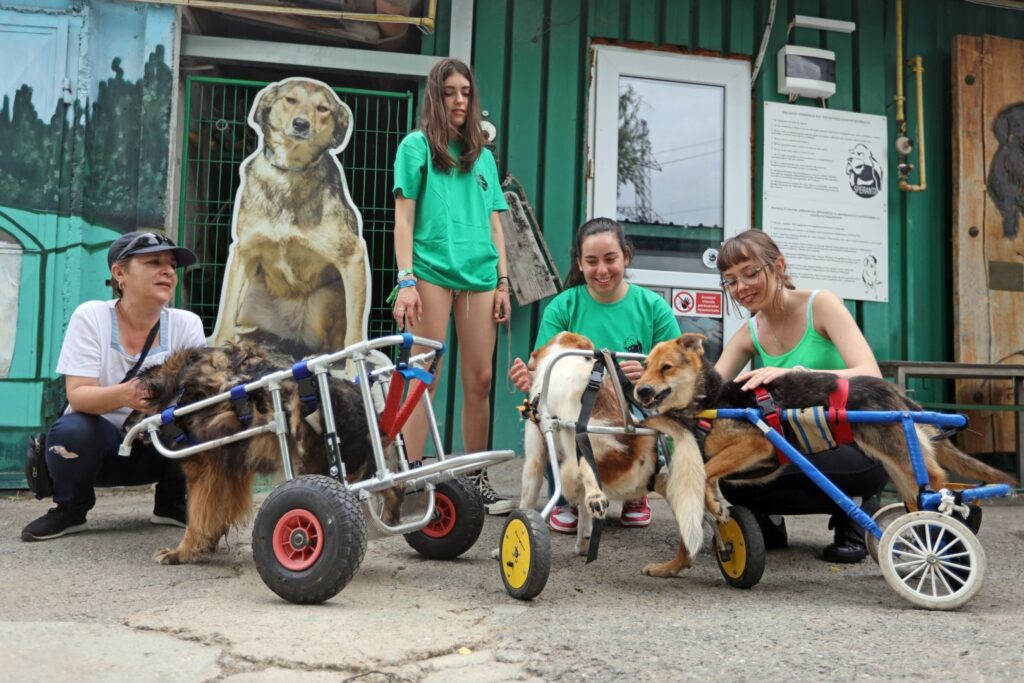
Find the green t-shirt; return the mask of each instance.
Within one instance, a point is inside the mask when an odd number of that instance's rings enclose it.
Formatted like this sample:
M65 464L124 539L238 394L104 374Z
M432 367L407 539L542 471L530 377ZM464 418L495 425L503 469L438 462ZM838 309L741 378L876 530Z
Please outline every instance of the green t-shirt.
M565 330L587 336L598 350L604 348L617 352L649 353L655 344L677 338L680 334L680 328L668 303L653 291L629 284L626 296L613 304L602 303L592 298L584 284L562 291L545 308L537 336L535 349L545 344L555 335Z
M494 157L488 149L483 150L468 174L455 169L440 173L431 162L429 142L421 131L415 131L404 138L398 149L394 165L395 176L393 194L401 190L403 196L417 201L413 237L413 271L417 277L434 284L454 290L483 291L494 289L497 283L498 253L491 237L490 218L492 211L503 211L508 209L498 178ZM456 160L460 154L458 143L451 143L448 152Z
M819 290L814 290L809 298L807 308L807 326L804 334L795 347L785 354L774 356L766 353L758 340L755 319L751 318L748 322L751 338L764 366L769 367L791 368L799 365L811 370L833 370L846 369L846 364L835 344L818 333L813 327L813 301Z

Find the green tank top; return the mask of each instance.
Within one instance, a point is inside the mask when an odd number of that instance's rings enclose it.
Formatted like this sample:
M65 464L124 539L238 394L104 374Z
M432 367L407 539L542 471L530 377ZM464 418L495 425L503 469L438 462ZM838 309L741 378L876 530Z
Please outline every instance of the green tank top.
M846 369L847 366L834 343L818 333L813 327L813 301L819 290L811 292L807 307L807 326L804 334L795 347L785 354L774 356L765 352L758 339L753 317L748 322L751 338L764 366L771 367L791 368L799 365L811 370L827 370Z

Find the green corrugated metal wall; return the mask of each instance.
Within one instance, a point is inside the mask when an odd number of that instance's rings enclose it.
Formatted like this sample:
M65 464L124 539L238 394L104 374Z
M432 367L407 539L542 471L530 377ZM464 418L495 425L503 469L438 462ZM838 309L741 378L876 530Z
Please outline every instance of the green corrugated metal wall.
M526 189L562 274L567 272L570 237L584 215L583 204L589 45L593 39L624 44L678 48L692 52L753 58L769 13L769 0L487 0L476 3L473 60L483 107L498 130L499 170L514 174ZM958 0L904 0L905 56L923 56L929 189L911 196L899 192L894 180L895 158L890 157L890 301L886 304L857 302L849 304L879 359L952 360L951 257L951 143L950 46L954 34L992 34L1024 39L1024 13L983 7ZM763 101L784 101L776 92L776 52L785 43L787 25L794 13L855 21L858 29L851 35L798 29L790 42L830 49L837 55L837 93L829 101L830 108L889 116L891 139L895 136L893 101L895 77L894 2L879 0L779 0L771 38L754 93L755 199L761 192ZM502 331L497 352L493 441L496 447L521 447L521 430L514 407L523 396L507 391L508 345ZM524 356L531 348L542 305L514 310L510 356ZM460 405L458 392L441 409L444 418ZM915 138L916 104L911 100L906 113ZM441 53L448 36L439 36L425 48ZM942 386L921 385L918 397L934 395ZM761 205L755 200L754 225L760 225ZM449 3L441 3L441 14L446 17ZM914 92L907 71L907 93Z

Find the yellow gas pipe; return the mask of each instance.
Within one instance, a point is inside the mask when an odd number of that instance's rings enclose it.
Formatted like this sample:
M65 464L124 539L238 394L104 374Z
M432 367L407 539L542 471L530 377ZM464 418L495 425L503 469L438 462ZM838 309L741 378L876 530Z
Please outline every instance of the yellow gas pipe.
M896 95L894 99L896 103L897 137L895 145L898 156L899 189L907 193L926 190L925 143L923 96L923 62L921 56L916 56L904 63L903 57L902 12L902 0L896 0ZM912 66L915 76L917 115L917 123L919 184L910 184L907 179L910 172L914 169L914 165L907 162L907 157L912 153L913 143L906 135L907 125L904 112L903 70L907 66Z

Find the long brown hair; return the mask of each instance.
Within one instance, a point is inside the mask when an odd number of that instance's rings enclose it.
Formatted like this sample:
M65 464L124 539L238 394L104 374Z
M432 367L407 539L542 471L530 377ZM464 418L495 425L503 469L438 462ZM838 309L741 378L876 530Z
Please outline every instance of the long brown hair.
M723 242L719 251L717 263L718 270L723 273L738 264L746 260L751 260L774 275L781 288L793 290L795 287L790 276L785 269L779 269L776 265L776 261L783 256L781 250L771 237L762 230L754 229L749 229ZM772 301L773 307L777 305L779 296L782 292L777 291Z
M586 283L585 278L579 265L582 255L582 245L586 238L602 233L609 232L615 236L623 253L626 263L631 262L633 255L633 246L627 238L621 225L616 221L609 218L599 217L590 220L581 225L577 231L571 250L571 261L570 270L564 285L565 289Z
M421 115L421 129L429 142L433 166L439 171L446 172L457 166L461 172L468 172L479 157L486 141L481 128L481 119L477 86L471 70L462 60L447 58L438 62L430 71L427 77ZM469 80L470 90L465 122L461 129L455 129L449 121L444 101L444 81L454 74L458 74ZM448 148L452 129L456 133L455 138L462 142L462 154L456 162L449 153Z

